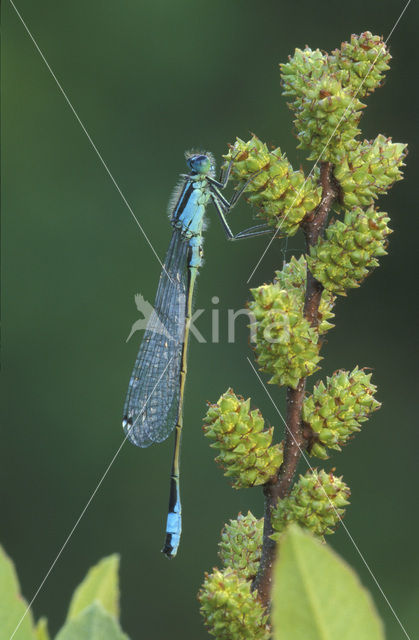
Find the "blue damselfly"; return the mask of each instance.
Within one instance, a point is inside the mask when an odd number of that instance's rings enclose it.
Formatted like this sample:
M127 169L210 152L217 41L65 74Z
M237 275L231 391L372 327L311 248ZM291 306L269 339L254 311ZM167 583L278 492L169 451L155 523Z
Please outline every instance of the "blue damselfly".
M183 423L183 403L187 364L187 355L194 286L203 255L202 248L205 210L209 200L213 203L229 240L251 237L273 232L267 225L258 225L234 235L231 230L226 217L250 182L245 183L234 195L230 202L220 193L227 185L232 166L232 160L219 179L215 179L215 164L212 154L205 152L187 152L186 157L189 173L181 175L182 180L176 189L169 206L169 212L173 233L161 274L154 305L154 311L147 325L130 380L124 408L123 426L127 437L136 446L147 447L153 443L163 442L175 428L175 441L170 483L169 509L167 518L166 537L163 553L170 558L175 556L179 546L181 531L181 509L179 479L180 446Z

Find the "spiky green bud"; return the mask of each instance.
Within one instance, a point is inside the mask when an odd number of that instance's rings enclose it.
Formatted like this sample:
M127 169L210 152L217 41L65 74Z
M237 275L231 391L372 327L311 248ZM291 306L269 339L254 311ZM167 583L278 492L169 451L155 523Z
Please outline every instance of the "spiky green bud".
M381 37L365 32L359 36L352 35L350 43L345 42L330 55L317 50L313 51L308 47L303 50L297 49L287 63L281 65L281 77L285 95L293 98L289 105L295 113L295 125L300 148L309 150L308 160L322 160L336 163L357 145L356 137L360 132L358 126L362 110L365 106L359 99L375 90L380 84L387 68L390 56Z
M201 606L200 610L209 633L219 640L268 640L271 636L270 628L268 624L268 616L257 597L257 593L251 590L251 583L242 578L233 569L227 568L222 571L215 569L212 574L206 574L204 583L198 595Z
M356 137L360 132L358 125L364 105L343 88L337 77L326 75L312 87L308 87L304 98L301 99L301 107L297 110L294 122L299 143L298 148L309 150L308 160L318 160L335 162L343 154L356 147Z
M211 447L220 450L220 454L216 457L216 461L225 471L224 475L233 479L233 487L237 489L264 484L276 474L283 460L282 444L271 445L273 434L273 427L264 429L264 420L259 410L250 410L250 399L245 400L240 396L236 396L231 388L220 397L217 404L209 406L204 422L204 430L206 437L213 441Z
M331 377L327 377L326 385L321 381L315 385L312 395L305 398L302 410L302 420L310 426L314 434L309 448L311 454L324 459L328 458L328 448L340 451L342 446L360 429L360 425L368 419L370 413L380 408L381 404L373 397L377 387L370 382L371 376L357 367L351 372L341 370L334 373Z
M304 308L307 274L307 264L303 255L297 260L293 255L290 261L284 265L281 271L276 271L275 276L274 283L278 283L283 289L292 290L299 296L300 302L300 308L302 312ZM318 331L321 336L323 334L335 326L328 321L334 317L333 308L335 300L335 296L325 289L322 293L318 311L319 321Z
M384 193L397 181L403 178L401 168L404 164L407 145L400 143L392 143L391 139L379 134L374 141L365 140L357 143L356 148L340 158L334 169L334 176L340 185L344 207L362 206L370 205L380 194Z
M279 148L269 151L266 145L254 135L247 143L238 138L225 157L227 161L233 160L232 171L232 176L241 186L253 175L260 171L249 184L246 191L249 195L248 200L258 211L258 216L264 218L270 226L281 229L281 233L292 236L296 233L305 215L319 204L321 195L321 190L317 183L317 177L306 179L302 170L294 171L286 157Z
M319 368L318 363L321 358L319 354L319 334L318 329L313 328L304 316L301 300L301 293L292 289L288 290L284 289L279 282L268 284L251 290L254 300L249 303L249 308L253 314L255 321L250 325L256 336L256 344L255 348L258 363L262 369L272 375L269 383L289 386L296 389L300 378L311 375Z
M294 56L288 56L289 63L280 63L282 84L284 89L283 95L292 97L294 101L288 105L293 109L298 108L301 104L300 100L306 95L307 87L312 87L320 80L329 69L327 55L317 49L313 51L310 47L306 46L304 50L297 48L295 50Z
M367 31L359 35L352 34L350 42L346 42L342 43L341 48L332 52L331 61L341 72L340 77L342 84L346 87L354 94L356 93L361 98L373 92L376 88L380 86L385 73L389 68L388 62L390 61L391 57L383 40L380 36L374 35Z
M346 289L358 287L360 283L368 274L370 270L379 265L377 257L387 254L385 248L387 244L386 238L391 232L387 225L389 218L386 213L376 211L371 205L365 212L358 206L345 213L344 221L336 221L327 227L325 234L326 238L322 238L311 249L307 261L309 267L315 278L321 282L326 289L336 294L346 295Z
M304 476L300 475L289 496L279 501L272 515L272 526L276 532L271 536L275 540L279 540L282 533L289 524L295 523L321 537L327 534L331 534L344 514L345 508L349 503L350 489L341 478L321 470L319 472L315 469L307 472Z
M253 580L257 572L261 556L263 529L263 519L256 519L250 511L246 516L239 514L236 520L230 520L230 523L225 525L222 532L219 555L225 566L235 570L238 575L248 580Z
M307 159L335 162L338 157L356 146L355 138L359 134L358 123L364 106L341 81L342 72L333 59L318 50L313 51L307 47L304 51L296 49L294 56L289 58L289 62L281 65L281 76L285 95L293 97L293 101L288 104L296 116L294 123L299 141L298 148L308 149L310 153Z

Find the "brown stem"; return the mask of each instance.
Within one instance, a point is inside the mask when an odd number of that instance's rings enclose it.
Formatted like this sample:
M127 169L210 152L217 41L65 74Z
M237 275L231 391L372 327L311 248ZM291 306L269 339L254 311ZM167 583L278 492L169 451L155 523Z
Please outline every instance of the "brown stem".
M293 479L301 456L302 450L306 445L302 430L301 415L302 406L304 399L306 378L300 378L296 389L287 388L287 409L284 451L284 459L279 471L278 478L264 485L264 494L265 498L263 543L261 559L258 573L252 587L257 590L259 599L264 606L269 608L273 565L275 560L277 547L276 543L270 537L273 532L271 521L272 512L279 500L287 496L291 488ZM338 194L337 186L333 177L333 164L324 161L321 165L320 178L320 183L322 187L322 196L321 201L317 208L310 212L303 221L302 226L306 238L307 252L312 245L316 244L326 225L327 217ZM304 310L304 314L312 326L317 326L319 321L318 312L323 286L314 277L308 269Z

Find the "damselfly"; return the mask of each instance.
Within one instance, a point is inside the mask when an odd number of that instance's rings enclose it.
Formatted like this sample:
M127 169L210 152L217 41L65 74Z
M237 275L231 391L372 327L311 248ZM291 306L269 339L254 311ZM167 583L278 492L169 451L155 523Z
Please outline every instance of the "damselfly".
M183 423L183 403L187 364L189 326L192 314L192 297L198 270L202 262L203 252L202 248L205 210L209 200L214 204L229 240L252 237L273 231L265 225L258 225L234 235L225 217L237 202L250 180L228 201L220 191L226 187L232 167L232 161L221 175L219 180L215 179L215 164L212 154L205 152L198 153L187 152L186 157L189 173L181 175L182 181L175 191L169 207L169 212L173 233L160 277L153 312L148 322L130 380L124 408L123 426L127 437L136 446L147 447L153 443L164 441L175 428L175 440L170 482L170 491L165 544L162 552L169 557L174 557L178 549L181 532L181 508L179 478L180 446Z

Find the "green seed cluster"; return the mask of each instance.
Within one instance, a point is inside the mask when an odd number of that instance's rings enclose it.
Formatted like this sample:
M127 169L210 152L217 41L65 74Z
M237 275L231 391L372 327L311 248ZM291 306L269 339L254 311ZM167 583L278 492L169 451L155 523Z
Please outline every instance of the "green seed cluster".
M352 149L357 145L355 139L360 133L358 125L364 105L343 88L340 82L332 76L326 75L311 88L307 89L305 96L301 101L301 106L295 113L295 125L299 142L298 148L309 150L308 160L317 160L320 156L322 161L336 162L336 158Z
M381 404L373 397L377 387L370 382L371 374L367 374L357 367L351 372L339 370L326 380L326 386L322 381L315 385L313 393L304 400L302 411L302 420L310 426L313 432L313 442L310 447L310 454L326 460L329 456L327 449L340 450L356 432L360 431L361 423L366 421L371 413L380 408Z
M321 359L319 352L320 347L318 330L312 327L304 315L301 300L301 292L293 289L287 290L282 287L279 281L250 290L255 300L248 305L255 318L251 328L256 337L256 344L255 349L259 366L265 371L272 375L270 383L296 388L300 379L310 375L318 369L318 363Z
M263 529L263 519L256 519L250 511L246 516L239 514L237 520L230 520L224 527L219 545L219 555L226 567L233 569L242 577L248 580L252 581L257 572L261 556Z
M320 281L327 290L340 295L346 295L346 290L358 287L360 283L378 263L377 257L386 255L387 236L392 232L387 225L389 218L386 213L376 211L372 206L366 210L356 207L345 213L344 221L336 221L328 226L325 233L325 238L321 238L311 249L307 261L309 268L316 279Z
M356 138L360 132L358 126L362 110L365 106L359 99L373 92L381 83L391 58L382 39L365 31L361 36L352 35L350 40L329 55L318 50L313 51L308 46L304 50L296 49L293 57L289 57L289 62L281 65L281 77L285 95L291 98L289 105L295 115L294 121L300 148L309 150L308 159L330 161L338 164L340 158L356 148L357 143Z
M251 583L241 577L233 569L227 568L221 571L216 568L212 574L206 574L204 583L198 595L201 606L200 610L209 633L219 640L270 640L271 632L268 622L268 616L257 597L257 593L251 590Z
M302 50L296 47L294 56L288 56L289 62L280 64L283 95L292 97L292 102L288 104L292 109L300 107L308 86L313 87L329 72L328 56L318 49L314 50L307 46Z
M338 69L326 54L307 48L303 50L297 49L293 57L289 57L289 62L280 65L284 94L293 98L289 105L295 115L294 123L299 143L298 148L309 149L309 160L335 161L338 154L342 155L356 146L356 137L360 132L358 125L364 105L353 94L350 90L342 85Z
M276 271L275 275L274 284L278 283L282 289L291 290L299 296L301 312L304 308L307 274L307 263L303 255L297 260L293 255L290 261L284 265L281 271ZM319 320L318 333L321 335L325 333L335 326L328 321L334 317L333 308L335 300L335 296L325 289L322 293L318 313Z
M405 165L403 161L406 156L406 145L401 143L392 143L390 138L387 138L380 134L375 140L358 142L356 148L347 153L335 166L334 175L340 185L343 203L345 207L362 206L368 206L381 194L386 192L395 182L403 178L401 167Z
M247 143L238 138L225 157L227 162L232 161L232 177L241 185L254 176L247 188L248 200L258 211L258 216L263 218L273 227L280 229L281 233L291 236L296 233L305 215L319 204L321 195L321 190L317 183L317 176L306 178L301 170L294 171L286 157L279 148L269 151L266 145L254 135Z
M359 35L352 34L350 42L346 42L342 43L341 48L332 52L331 62L340 72L339 76L343 86L349 88L361 98L371 93L380 86L387 70L390 68L388 64L391 58L387 48L383 40L380 36L374 35L367 31Z
M289 524L294 523L310 531L319 537L333 533L335 528L345 513L345 508L349 503L350 490L341 477L336 477L331 473L327 473L323 470L309 470L304 476L300 475L289 496L279 502L272 515L272 525L276 533L271 536L275 540L279 540L282 533Z
M276 475L283 460L283 454L282 445L272 445L273 427L264 429L264 420L259 410L250 410L250 399L245 400L230 389L220 397L217 403L209 406L204 422L204 430L206 437L213 441L211 447L221 451L216 460L225 471L224 475L233 479L233 487L237 489L265 484L269 480Z

